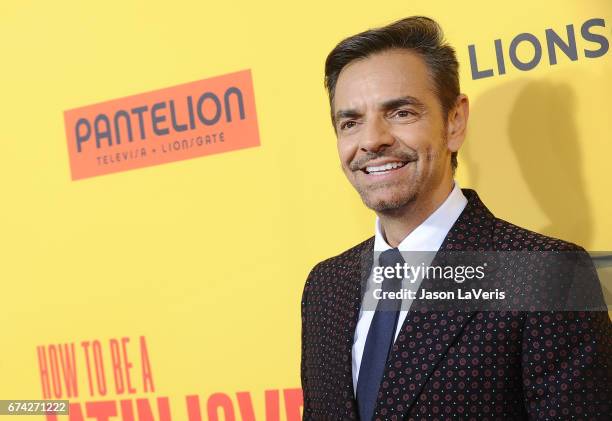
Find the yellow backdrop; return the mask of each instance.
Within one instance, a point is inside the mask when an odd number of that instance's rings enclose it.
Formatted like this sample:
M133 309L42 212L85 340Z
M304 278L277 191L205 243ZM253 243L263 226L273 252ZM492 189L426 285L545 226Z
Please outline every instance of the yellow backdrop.
M611 114L612 59L602 40L612 41L612 5L608 0L536 2L531 0L459 2L454 1L361 3L346 1L303 3L241 0L229 2L178 1L170 2L124 1L89 2L5 1L0 5L1 119L0 177L2 189L1 224L0 399L42 399L45 360L49 371L55 354L63 398L67 396L65 369L58 352L73 343L78 396L71 398L87 417L88 402L113 401L120 419L120 400L148 399L155 419L160 419L156 398L167 397L173 420L187 419L186 395L199 397L203 421L232 408L236 419L249 419L249 396L256 419L275 419L276 395L280 419L295 419L295 389L299 387L300 299L305 276L315 263L340 252L373 234L374 215L365 208L340 171L322 78L324 58L339 40L359 31L410 15L425 14L439 21L460 59L462 89L472 101L468 140L459 154L458 180L461 186L475 188L495 215L546 234L576 242L591 250L612 250ZM69 109L244 70L251 69L261 146L80 180L71 181L63 112ZM513 66L508 53L513 38L529 32L542 44L542 59L532 70L522 71ZM576 39L576 61L557 49L557 64L551 65L547 44L547 28L567 39L567 25L572 25ZM93 358L93 341L98 341L107 392L89 394L86 354ZM133 392L118 393L112 362L128 360ZM479 71L493 70L493 76L473 79L468 46L473 45ZM528 62L534 51L526 41L515 49L518 59ZM499 38L505 57L505 74L500 75L494 44ZM585 39L583 25L594 18L605 24L591 26ZM153 391L141 370L149 362ZM146 344L147 359L142 357L141 336Z

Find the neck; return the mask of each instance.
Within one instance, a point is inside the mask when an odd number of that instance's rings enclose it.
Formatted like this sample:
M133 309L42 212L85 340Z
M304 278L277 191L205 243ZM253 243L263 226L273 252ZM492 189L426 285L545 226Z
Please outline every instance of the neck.
M437 188L432 194L428 194L426 198L421 195L400 209L396 209L390 212L377 213L380 220L381 229L384 237L388 244L392 247L397 247L401 242L405 238L429 217L448 197L454 186L453 181L451 180Z

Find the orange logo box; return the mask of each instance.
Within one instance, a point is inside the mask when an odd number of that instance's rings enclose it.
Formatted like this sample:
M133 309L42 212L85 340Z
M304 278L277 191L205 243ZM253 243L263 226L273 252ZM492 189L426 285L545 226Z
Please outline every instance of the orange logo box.
M252 79L250 69L216 77L65 111L64 116L72 179L75 180L240 149L259 146L259 138Z

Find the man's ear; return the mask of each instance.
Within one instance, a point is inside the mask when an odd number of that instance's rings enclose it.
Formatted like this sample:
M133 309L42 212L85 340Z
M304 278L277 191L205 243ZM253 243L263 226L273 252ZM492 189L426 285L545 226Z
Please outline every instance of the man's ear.
M452 152L457 152L460 148L465 140L467 125L469 114L469 102L468 97L464 94L460 94L457 98L455 105L449 112L447 120L447 147Z

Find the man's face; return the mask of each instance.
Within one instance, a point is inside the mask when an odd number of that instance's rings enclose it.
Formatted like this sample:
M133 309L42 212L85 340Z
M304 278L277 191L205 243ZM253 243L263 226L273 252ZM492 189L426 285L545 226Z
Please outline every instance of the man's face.
M446 131L442 110L424 60L411 51L394 49L378 53L366 58L354 61L342 69L337 81L333 103L337 136L337 146L343 170L368 207L378 212L396 211L418 200L432 195L444 182L452 179L449 150L446 143Z

